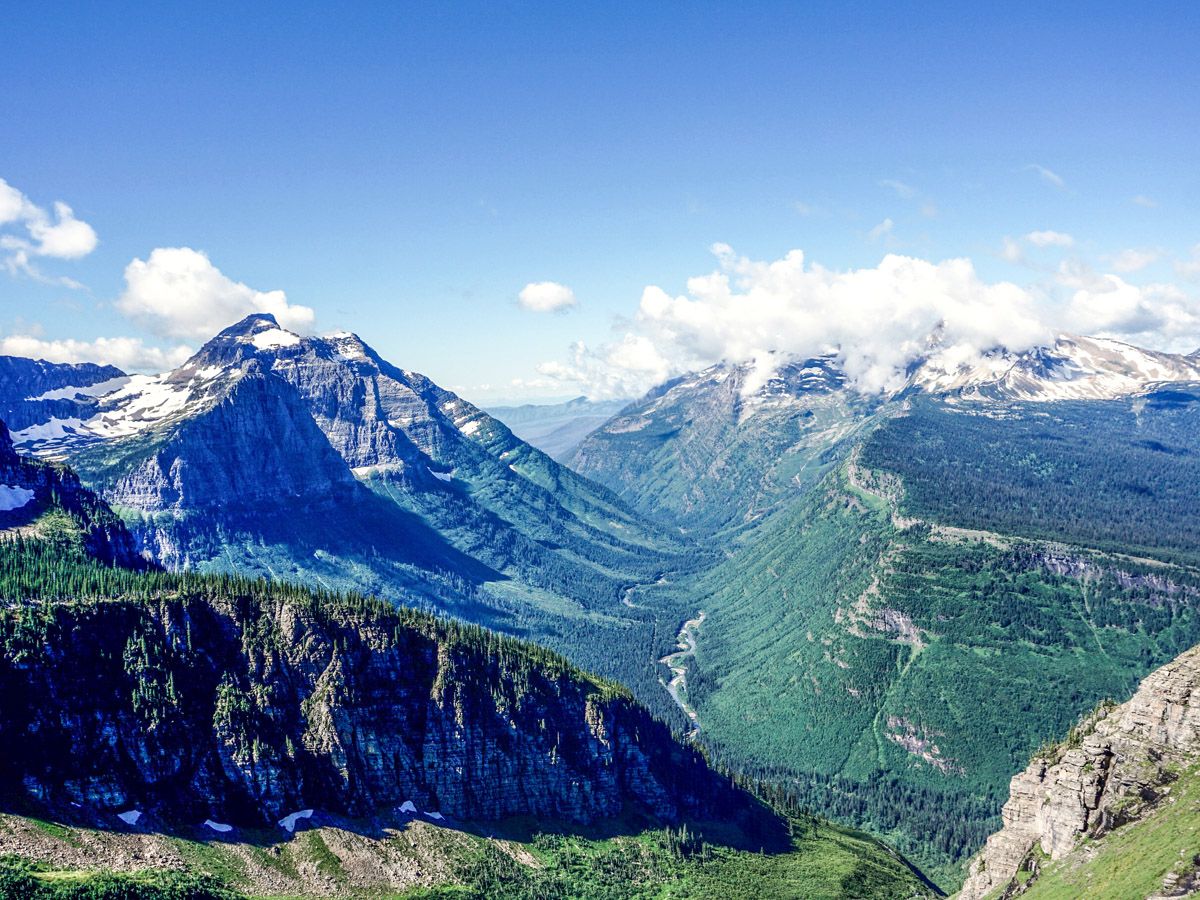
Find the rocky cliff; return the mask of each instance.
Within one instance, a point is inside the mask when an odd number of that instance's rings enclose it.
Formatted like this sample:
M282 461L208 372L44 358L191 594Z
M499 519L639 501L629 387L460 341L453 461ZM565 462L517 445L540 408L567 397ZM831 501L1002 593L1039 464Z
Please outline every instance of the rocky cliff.
M1065 743L1034 759L1026 770L1012 779L1010 797L1002 811L1003 829L991 836L973 863L959 897L968 900L992 895L1013 897L1036 884L1040 868L1049 861L1060 860L1074 852L1084 837L1099 838L1121 828L1132 828L1163 802L1171 801L1172 784L1200 755L1200 647L1193 649L1146 677L1131 700L1116 707L1102 707L1078 726Z
M0 759L0 790L11 799L98 813L139 809L158 822L264 824L306 807L358 817L411 801L420 809L462 819L491 820L520 814L581 823L632 811L667 823L689 813L733 815L746 801L693 750L681 745L621 688L590 678L547 651L368 600L315 596L296 589L238 580L156 575L154 582L120 582L126 597L23 605L10 603L0 610L0 730L7 749ZM56 584L56 559L45 557L22 563L21 583ZM93 574L84 594L110 593L105 580L131 576Z

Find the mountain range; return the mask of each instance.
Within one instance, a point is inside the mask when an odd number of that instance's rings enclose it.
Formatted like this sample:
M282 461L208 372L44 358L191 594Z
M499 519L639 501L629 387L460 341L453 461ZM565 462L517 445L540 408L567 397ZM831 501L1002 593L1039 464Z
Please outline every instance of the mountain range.
M648 659L652 627L619 600L633 583L653 581L685 548L607 491L523 442L500 422L423 376L391 365L353 334L306 338L286 331L266 314L251 316L217 335L179 368L158 376L126 375L114 369L7 359L0 384L0 418L9 422L18 449L70 465L124 517L144 554L171 569L263 575L372 594L538 640L605 674L616 674L607 644L618 643Z
M629 407L582 443L571 463L657 522L680 530L727 556L676 585L693 603L677 619L694 621L682 695L705 744L729 765L789 784L803 802L887 836L952 888L969 854L996 826L1007 780L1042 742L1061 737L1077 718L1105 697L1126 698L1140 678L1200 640L1199 502L1200 371L1195 357L1152 353L1104 339L1065 338L1050 347L1015 355L998 351L950 372L934 358L912 367L903 386L885 395L859 393L831 357L781 365L765 383L749 366L722 365L669 383Z
M509 427L516 436L561 462L569 460L581 441L590 433L603 425L629 403L628 399L594 401L582 396L562 403L544 403L489 407L488 412Z
M962 883L970 858L998 826L1009 781L1044 743L1059 740L1102 699L1126 700L1145 676L1200 642L1200 455L1200 356L1151 352L1103 338L1065 337L1042 349L956 355L935 343L889 392L863 392L835 355L760 365L724 363L673 379L617 411L558 462L495 418L418 374L392 366L355 335L300 336L257 314L221 332L177 370L152 377L107 368L0 358L0 411L17 449L43 461L12 460L93 490L118 545L109 560L173 572L245 577L373 597L543 644L607 681L624 682L640 703L719 766L791 810L805 809L887 838L947 891ZM266 601L252 616L272 635L282 629L278 609ZM245 628L244 612L233 610L204 639ZM302 689L290 683L279 711L307 706ZM538 414L500 410L519 431ZM329 625L306 623L301 631L319 644ZM574 403L541 419L578 421ZM272 637L271 655L292 652Z

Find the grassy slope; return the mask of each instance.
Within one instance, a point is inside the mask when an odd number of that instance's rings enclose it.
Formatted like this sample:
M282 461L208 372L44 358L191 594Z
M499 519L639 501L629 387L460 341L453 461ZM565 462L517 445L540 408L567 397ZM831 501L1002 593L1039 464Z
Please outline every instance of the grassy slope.
M1170 873L1182 875L1195 871L1197 854L1200 849L1200 765L1193 764L1171 787L1169 799L1161 803L1144 818L1124 826L1097 840L1084 840L1069 856L1054 862L1044 861L1039 875L1024 897L1030 900L1072 900L1085 896L1093 900L1122 900L1133 897L1146 897L1162 891L1164 878Z
M514 836L494 838L419 822L383 829L376 823L338 822L279 841L275 835L253 835L253 842L197 840L194 836L116 834L9 815L0 819L0 847L20 843L29 856L45 860L32 866L38 884L82 886L98 875L76 857L102 846L108 858L127 861L153 857L170 861L178 878L206 876L248 897L388 897L587 898L740 898L909 897L926 895L927 889L907 865L865 835L807 819L794 819L791 851L765 854L704 843L692 834L654 830L626 835L524 835L523 823L513 823ZM131 876L145 883L170 881L170 876L142 871ZM0 898L29 896L0 890ZM163 893L164 898L185 897L185 893Z

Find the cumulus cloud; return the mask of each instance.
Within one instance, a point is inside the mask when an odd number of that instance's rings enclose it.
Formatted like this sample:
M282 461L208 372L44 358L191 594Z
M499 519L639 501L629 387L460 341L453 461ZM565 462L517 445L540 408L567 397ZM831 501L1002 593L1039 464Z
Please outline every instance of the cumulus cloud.
M63 363L91 362L114 365L126 371L161 371L177 367L193 354L192 348L182 345L164 349L148 345L140 339L131 337L99 338L93 341L83 341L71 339L49 340L30 334L18 334L0 337L0 354L46 360L50 362Z
M201 252L187 247L154 249L146 260L135 259L125 268L126 289L116 302L119 311L159 336L183 340L204 340L252 312L273 313L281 326L294 331L306 332L312 329L316 313L309 307L289 304L283 290L259 291L226 276Z
M1032 245L1039 247L1060 247L1067 248L1073 246L1075 242L1073 237L1069 234L1052 230L1032 231L1025 235L1025 240Z
M1036 173L1043 182L1059 190L1065 190L1066 186L1065 181L1060 175L1046 167L1035 163L1025 167L1025 171L1032 171Z
M947 360L966 362L997 346L1017 352L1052 342L1059 333L1104 334L1179 349L1195 342L1200 331L1200 303L1168 285L1133 286L1116 275L1098 275L1078 265L1065 263L1047 288L1026 289L1009 282L984 282L968 258L935 262L889 253L874 267L837 272L808 262L799 249L773 261L753 261L720 243L712 248L718 262L715 271L688 280L685 294L673 295L658 286L646 286L631 327L614 342L597 348L574 344L567 360L542 364L540 375L579 386L594 399L638 394L670 377L722 361L753 362L762 379L784 360L835 354L851 379L864 391L891 390L903 384L909 364L933 351Z
M518 294L518 303L524 310L541 313L564 311L576 305L577 301L573 291L567 286L550 281L528 283Z
M50 212L34 203L23 193L4 180L0 178L0 249L5 252L0 264L12 274L23 274L42 280L78 287L78 283L68 279L52 279L43 275L34 262L36 258L75 260L90 254L98 244L96 232L89 224L77 218L70 206L61 201L55 201Z
M1149 343L1168 350L1182 351L1193 350L1200 334L1200 303L1171 284L1132 285L1113 273L1092 277L1074 293L1067 307L1066 320L1080 333L1124 339L1136 343Z

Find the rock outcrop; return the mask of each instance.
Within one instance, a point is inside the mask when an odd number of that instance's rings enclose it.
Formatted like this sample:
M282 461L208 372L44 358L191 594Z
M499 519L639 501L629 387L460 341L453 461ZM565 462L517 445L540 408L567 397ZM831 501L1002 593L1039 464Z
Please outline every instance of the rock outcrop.
M1048 756L1036 757L1025 771L1012 778L1010 798L1002 810L1003 829L991 836L972 864L959 898L973 900L1001 890L1012 896L1021 891L1015 876L1024 868L1036 876L1039 854L1054 860L1070 854L1084 835L1098 836L1135 820L1161 797L1173 778L1173 771L1200 753L1200 647L1192 649L1147 677L1131 700L1117 707L1101 707Z

